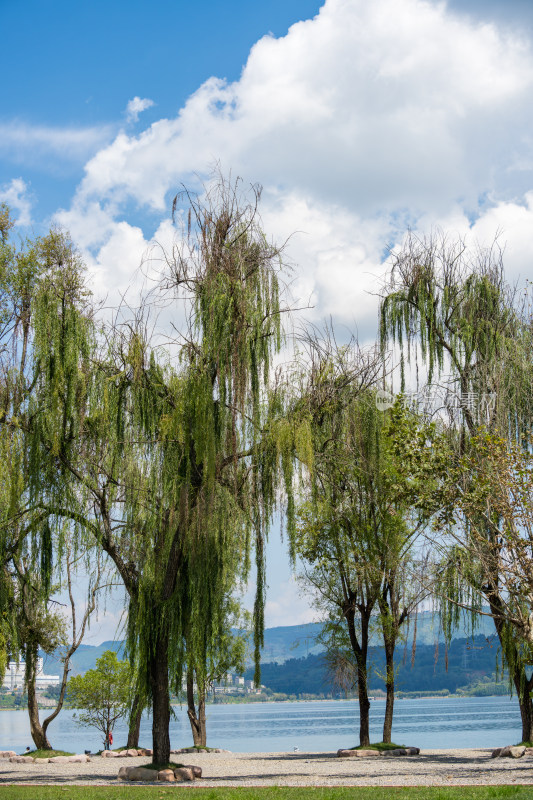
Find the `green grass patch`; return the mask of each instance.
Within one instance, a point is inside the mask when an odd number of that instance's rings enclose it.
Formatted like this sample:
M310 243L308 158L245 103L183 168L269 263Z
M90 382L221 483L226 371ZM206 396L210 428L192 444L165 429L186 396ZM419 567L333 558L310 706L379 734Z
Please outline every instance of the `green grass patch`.
M323 788L287 787L194 789L188 788L166 788L162 786L128 786L106 787L76 786L1 786L0 791L1 800L165 800L183 791L195 793L193 800L531 800L532 794L531 786L414 787L402 788L380 787L345 787Z
M366 750L370 749L373 750L377 750L381 752L400 748L404 748L407 746L393 743L388 743L380 742L378 743L373 743L369 745L361 745L348 749L355 750Z
M34 750L21 753L21 755L28 756L35 758L49 758L59 756L69 756L74 755L74 753L58 750Z
M181 768L186 766L180 763L170 762L163 764L153 764L152 762L148 762L150 763L138 765L141 767L158 771L165 769L172 769Z
M202 752L214 752L217 748L205 746L203 746L190 745L183 749L194 749L195 751Z
M522 741L516 746L524 746L529 748L533 747L533 741Z

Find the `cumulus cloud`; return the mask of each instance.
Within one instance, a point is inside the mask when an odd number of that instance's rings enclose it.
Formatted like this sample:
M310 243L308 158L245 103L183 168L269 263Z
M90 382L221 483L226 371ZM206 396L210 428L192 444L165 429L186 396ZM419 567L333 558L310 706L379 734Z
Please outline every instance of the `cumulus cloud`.
M126 108L127 116L127 120L130 122L135 122L139 119L139 114L154 105L154 101L148 98L141 98L136 96L131 100L129 101Z
M213 76L197 89L174 119L161 119L136 135L120 134L89 161L71 208L59 215L83 241L104 273L120 254L120 263L135 265L152 242L153 234L128 225L125 211L133 206L154 218L167 215L171 193L216 162L251 181L264 184L262 212L266 230L279 241L295 231L287 247L288 258L299 265L295 286L302 300L312 299L316 318L331 314L349 325L358 324L362 338L372 335L377 302L367 292L375 292L388 246L398 241L407 226L416 228L425 221L443 221L453 216L492 238L490 227L505 218L505 229L518 235L529 188L533 188L532 127L533 54L530 43L517 35L452 13L445 4L416 0L328 0L314 19L296 23L283 38L264 37L254 45L239 80L230 84ZM133 98L128 107L136 115L147 101ZM115 269L119 282L127 267Z
M16 212L16 222L20 227L31 225L31 201L28 186L21 178L11 179L11 182L0 186L0 202L5 202Z

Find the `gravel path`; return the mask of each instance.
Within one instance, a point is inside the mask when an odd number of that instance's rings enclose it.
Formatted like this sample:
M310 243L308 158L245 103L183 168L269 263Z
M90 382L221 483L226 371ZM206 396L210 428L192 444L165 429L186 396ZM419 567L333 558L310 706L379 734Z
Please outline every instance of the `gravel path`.
M490 749L464 749L460 750L425 750L419 756L365 759L342 759L331 753L302 752L296 753L207 753L192 755L174 756L175 760L202 766L203 777L193 784L199 787L234 786L361 786L365 785L386 786L501 784L533 784L533 757L491 759ZM95 756L89 764L13 764L6 760L0 760L0 784L55 784L104 785L117 782L118 767L146 764L147 758L104 759Z

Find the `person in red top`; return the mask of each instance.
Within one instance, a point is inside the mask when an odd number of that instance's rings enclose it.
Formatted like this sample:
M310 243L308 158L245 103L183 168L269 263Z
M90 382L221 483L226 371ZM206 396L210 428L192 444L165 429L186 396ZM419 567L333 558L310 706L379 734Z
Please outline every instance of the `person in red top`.
M105 750L110 750L113 743L113 735L111 731L107 735L105 743Z

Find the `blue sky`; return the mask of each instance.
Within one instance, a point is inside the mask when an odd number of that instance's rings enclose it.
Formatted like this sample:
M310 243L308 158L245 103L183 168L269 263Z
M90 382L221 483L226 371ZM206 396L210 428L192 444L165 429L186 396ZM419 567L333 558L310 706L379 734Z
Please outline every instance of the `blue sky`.
M95 293L112 301L125 291L136 294L136 267L155 242L169 248L176 233L169 220L170 200L182 184L207 179L214 164L263 186L262 218L266 232L279 242L290 238L285 257L295 266L293 289L297 300L312 301L307 317L315 323L330 316L368 342L374 336L377 306L375 296L387 266L382 262L388 246L401 243L407 226L422 234L439 227L472 243L490 243L497 233L505 247L509 279L524 282L531 273L533 238L533 4L527 0L451 0L448 4L431 0L274 0L268 3L232 2L93 2L88 3L0 0L2 103L0 107L0 198L12 204L23 232L40 233L53 223L70 229L89 266ZM268 625L311 620L312 613L291 582L284 552L273 533L270 549ZM111 638L114 618L111 611L94 638Z

